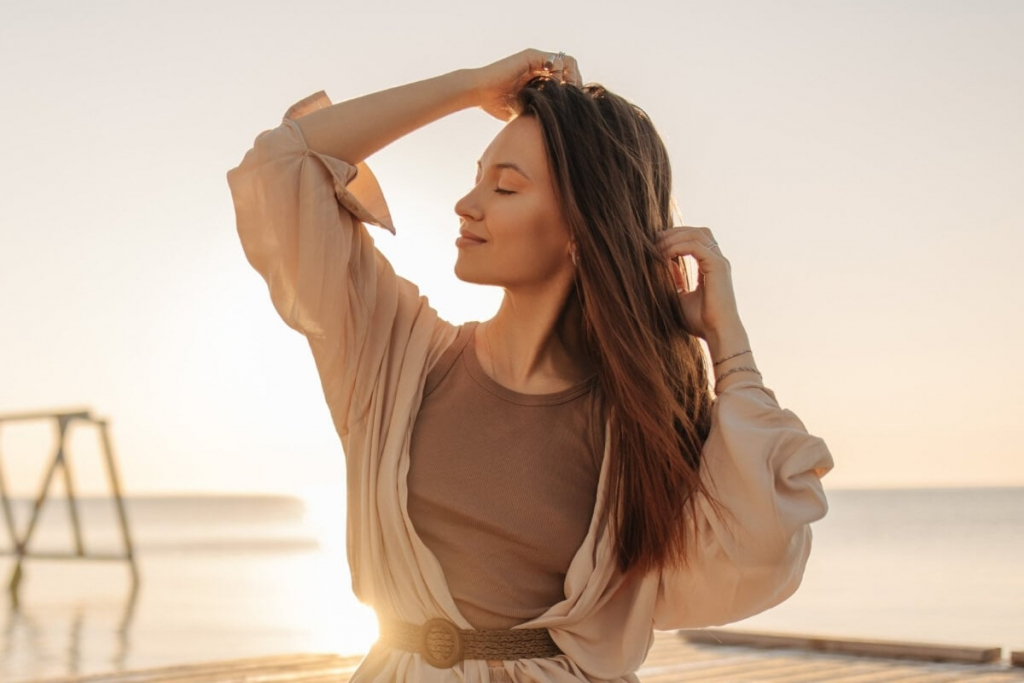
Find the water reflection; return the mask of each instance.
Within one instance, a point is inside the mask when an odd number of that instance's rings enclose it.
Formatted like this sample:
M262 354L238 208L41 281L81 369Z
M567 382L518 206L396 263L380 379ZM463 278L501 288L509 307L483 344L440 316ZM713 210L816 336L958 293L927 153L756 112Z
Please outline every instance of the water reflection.
M32 663L45 661L53 656L48 654L52 647L57 658L63 662L62 674L75 675L83 673L82 661L89 658L89 653L85 651L91 641L95 639L96 634L90 630L89 603L79 603L71 606L71 617L66 639L62 647L57 631L61 631L61 624L49 622L45 609L37 616L33 616L33 610L23 605L17 593L8 593L9 601L3 633L3 661L23 667L29 672L35 668ZM133 581L123 603L119 622L110 634L113 651L108 661L110 671L123 669L130 647L131 625L139 594L139 583ZM23 660L23 664L17 664L18 658Z
M323 529L305 524L305 507L290 500L205 499L184 501L134 502L133 529L137 529L140 584L134 589L129 571L120 563L26 560L20 589L16 598L8 593L4 626L0 634L0 681L22 681L35 678L91 674L208 661L300 653L364 654L377 637L376 616L352 597L342 535L337 534L339 517L325 518ZM62 529L43 525L40 546L66 544ZM0 557L0 577L9 575L15 561ZM103 533L95 533L89 541L102 547ZM93 523L85 529L102 531L103 526Z

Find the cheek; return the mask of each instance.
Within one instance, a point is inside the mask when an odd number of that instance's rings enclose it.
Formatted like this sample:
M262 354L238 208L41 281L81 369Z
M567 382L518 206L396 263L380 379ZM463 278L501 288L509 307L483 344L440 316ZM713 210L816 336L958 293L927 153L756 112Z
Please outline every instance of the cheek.
M510 231L517 246L526 250L536 257L556 256L562 251L569 236L563 225L558 211L545 202L533 201L518 207L517 216Z

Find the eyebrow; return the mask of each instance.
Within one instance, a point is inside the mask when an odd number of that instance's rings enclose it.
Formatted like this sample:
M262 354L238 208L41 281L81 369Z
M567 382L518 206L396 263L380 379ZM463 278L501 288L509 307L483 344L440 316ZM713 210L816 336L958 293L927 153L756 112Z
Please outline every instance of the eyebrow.
M515 171L531 182L533 181L528 174L518 165L512 162L503 162L494 164L493 167L500 170L505 169L510 169ZM477 164L478 169L482 169L482 164L478 159Z

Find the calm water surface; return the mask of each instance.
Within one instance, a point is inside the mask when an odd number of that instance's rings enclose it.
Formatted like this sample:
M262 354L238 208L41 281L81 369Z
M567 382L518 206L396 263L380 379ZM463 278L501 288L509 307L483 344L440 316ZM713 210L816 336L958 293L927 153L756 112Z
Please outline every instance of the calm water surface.
M377 636L373 612L352 598L343 545L344 514L340 503L307 505L290 498L172 498L131 500L128 507L143 580L133 595L127 567L117 563L27 561L18 604L5 595L4 624L0 634L0 680L15 681L36 677L98 672L207 660L301 652L363 653ZM802 587L787 603L733 626L773 631L1024 648L1024 488L851 491L829 491L830 514L814 526L814 547ZM88 500L82 509L87 548L117 550L119 537L109 502ZM62 501L48 503L33 549L69 549L70 530ZM14 561L0 557L0 580L7 581ZM24 505L16 510L23 525L28 508ZM10 546L0 535L0 549Z

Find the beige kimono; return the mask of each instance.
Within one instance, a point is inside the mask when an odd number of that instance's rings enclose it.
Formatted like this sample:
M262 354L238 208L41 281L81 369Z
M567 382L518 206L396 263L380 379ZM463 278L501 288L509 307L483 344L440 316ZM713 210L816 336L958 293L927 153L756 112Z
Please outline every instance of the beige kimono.
M291 106L280 126L260 134L240 165L227 173L237 217L237 228L247 259L268 283L271 300L284 322L307 337L347 463L347 551L355 596L378 612L416 623L443 616L463 628L472 628L454 605L438 560L415 534L406 506L410 438L428 371L455 338L457 327L441 318L414 284L398 276L374 245L366 223L395 232L384 198L370 170L308 149L294 118L331 103L322 91ZM513 680L555 682L601 681L632 682L653 641L653 630L720 625L746 618L781 603L798 589L811 547L811 523L827 514L827 502L820 480L834 465L824 440L809 434L796 414L780 407L773 392L749 374L731 382L716 399L701 474L737 519L730 534L702 499L697 504L701 539L687 571L657 571L627 580L617 569L613 547L599 520L608 472L608 429L594 517L564 579L565 598L521 628L546 627L565 655L547 659L508 660L504 665ZM489 681L487 661L466 660L449 669L434 668L418 654L395 649L375 649L352 678L353 683Z

